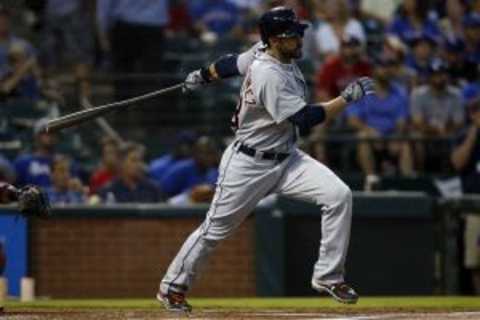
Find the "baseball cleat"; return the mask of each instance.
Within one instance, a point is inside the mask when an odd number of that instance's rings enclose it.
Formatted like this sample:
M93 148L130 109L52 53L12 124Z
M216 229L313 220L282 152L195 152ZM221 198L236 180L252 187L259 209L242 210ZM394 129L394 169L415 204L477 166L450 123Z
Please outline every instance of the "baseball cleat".
M325 292L332 296L333 298L339 302L347 304L353 304L357 303L359 297L357 293L347 284L345 282L333 284L328 284L320 283L314 280L312 280L311 284L313 289L319 292Z
M192 310L192 306L187 302L183 293L179 293L171 291L166 294L159 292L156 297L159 302L161 302L168 311L190 313Z

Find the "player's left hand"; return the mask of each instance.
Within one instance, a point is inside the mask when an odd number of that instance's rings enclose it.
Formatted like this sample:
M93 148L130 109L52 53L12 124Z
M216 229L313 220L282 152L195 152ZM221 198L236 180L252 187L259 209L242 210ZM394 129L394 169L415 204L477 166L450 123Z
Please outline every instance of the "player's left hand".
M341 95L345 100L348 103L356 101L362 98L367 95L375 94L374 82L371 78L367 77L363 77L354 81L347 86L341 93Z
M189 73L184 82L183 92L186 92L196 90L205 85L208 83L203 77L200 69L199 69Z

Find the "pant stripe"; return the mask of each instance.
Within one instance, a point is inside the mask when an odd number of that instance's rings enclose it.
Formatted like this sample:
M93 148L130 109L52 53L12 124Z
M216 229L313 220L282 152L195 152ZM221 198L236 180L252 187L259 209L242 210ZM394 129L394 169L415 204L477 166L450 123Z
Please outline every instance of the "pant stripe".
M215 215L217 207L217 203L221 196L223 190L222 185L225 179L227 170L233 157L233 156L237 151L232 148L232 153L229 158L227 162L223 171L222 181L219 181L218 185L219 187L218 197L216 199L215 203L212 204L213 208L213 212L211 216L212 217ZM183 260L182 259L182 264L179 272L175 278L168 285L168 287L167 294L170 289L171 285L175 285L175 282L182 273L184 268L186 258L189 256L193 249L197 244L199 240L202 237L198 237L186 254ZM203 233L205 235L208 231L208 227L211 225L209 224L208 223ZM209 219L207 216L207 220Z

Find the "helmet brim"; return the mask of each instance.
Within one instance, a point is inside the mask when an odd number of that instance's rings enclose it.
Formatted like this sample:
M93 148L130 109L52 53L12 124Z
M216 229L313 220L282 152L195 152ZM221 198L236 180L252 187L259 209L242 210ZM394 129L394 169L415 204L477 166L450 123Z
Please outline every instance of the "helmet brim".
M284 32L280 34L276 35L276 37L283 38L289 38L298 36L303 37L306 29L310 26L309 25L304 23L296 22L298 23L292 24L292 25L289 29Z

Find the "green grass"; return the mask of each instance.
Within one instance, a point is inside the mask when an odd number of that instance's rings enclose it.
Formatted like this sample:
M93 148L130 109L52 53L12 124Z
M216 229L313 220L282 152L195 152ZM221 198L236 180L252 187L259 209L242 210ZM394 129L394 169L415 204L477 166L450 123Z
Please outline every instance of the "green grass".
M256 310L269 309L322 309L326 310L331 309L378 309L421 310L431 311L440 310L480 310L480 298L476 297L450 297L440 296L438 297L368 297L361 298L358 304L353 306L346 306L338 303L329 298L236 298L232 299L200 298L192 298L190 301L195 308L232 309L252 309ZM23 303L16 301L8 301L5 306L10 309L90 309L150 309L159 308L159 304L154 299L115 299L93 300L50 300L46 299L37 301L30 303Z

